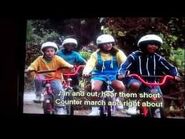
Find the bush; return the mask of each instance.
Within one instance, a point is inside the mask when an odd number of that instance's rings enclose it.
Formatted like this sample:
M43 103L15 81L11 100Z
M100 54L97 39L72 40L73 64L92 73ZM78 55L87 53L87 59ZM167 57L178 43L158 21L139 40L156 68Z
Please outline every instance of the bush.
M80 51L81 56L86 60L88 60L89 59L91 54L92 54L92 52L84 51Z
M175 64L180 70L181 71L185 71L185 59L184 61L185 53L185 49L179 48L175 49L171 49L171 54L169 58L172 62L173 60Z

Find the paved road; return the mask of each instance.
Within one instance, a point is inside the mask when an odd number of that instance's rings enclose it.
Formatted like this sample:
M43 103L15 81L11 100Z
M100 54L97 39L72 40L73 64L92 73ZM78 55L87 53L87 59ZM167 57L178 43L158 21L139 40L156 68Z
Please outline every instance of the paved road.
M34 103L33 100L35 99L35 95L34 92L25 92L24 95L24 104L23 111L24 113L37 114L43 114L42 103ZM75 110L74 113L74 115L87 115L92 111L90 110ZM129 117L131 116L124 114L126 113L119 111L115 111L117 112L113 113L113 116L125 117Z
M23 111L24 113L39 114L43 114L42 103L34 103L33 100L35 99L35 95L34 92L25 92L24 95L24 102Z

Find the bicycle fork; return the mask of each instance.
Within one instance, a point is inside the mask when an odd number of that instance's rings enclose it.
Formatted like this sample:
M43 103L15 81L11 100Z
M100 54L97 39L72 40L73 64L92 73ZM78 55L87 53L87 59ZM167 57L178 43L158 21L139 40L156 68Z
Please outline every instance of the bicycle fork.
M142 106L142 109L141 110L144 117L151 116L149 117L159 118L163 117L163 102L162 93L160 89L161 88L157 88L154 87L150 88L149 93L152 94L160 94L160 97L153 97L149 98L150 101L148 102L151 102L155 104L156 102L156 104L158 103L162 103L162 106L161 107L153 106Z
M112 98L107 96L103 96L103 100L105 101L105 106L101 106L100 109L100 116L104 116L108 115L106 116L111 117L112 113L111 111L112 109L111 110L112 106L108 103L112 101ZM107 87L106 91L109 92L111 91L112 93L111 89L112 91L110 84L111 86L111 81L108 80L107 83Z
M54 112L54 99L53 92L51 88L51 85L48 83L46 83L46 89L44 93L44 97L43 106L44 114L53 114Z

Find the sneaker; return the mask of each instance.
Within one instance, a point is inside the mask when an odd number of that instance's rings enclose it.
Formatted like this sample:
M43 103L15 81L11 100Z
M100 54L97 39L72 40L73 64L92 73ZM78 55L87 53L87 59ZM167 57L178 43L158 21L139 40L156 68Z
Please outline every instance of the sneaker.
M90 114L88 115L91 116L96 116L100 115L100 112L99 107L92 107L92 110Z
M41 103L41 96L36 96L36 97L33 101L36 103Z
M57 108L56 116L57 115L66 115L67 113L65 109L63 108Z
M157 118L161 118L160 108L159 110L159 108L155 110L155 112L154 117Z
M120 99L118 97L116 100L116 104L119 104L117 105L116 105L116 109L119 110L123 110L124 108L122 103Z
M135 106L131 107L129 107L126 111L126 113L130 115L134 115L138 114L137 107Z
M43 102L44 100L44 96L45 95L41 94L40 101Z

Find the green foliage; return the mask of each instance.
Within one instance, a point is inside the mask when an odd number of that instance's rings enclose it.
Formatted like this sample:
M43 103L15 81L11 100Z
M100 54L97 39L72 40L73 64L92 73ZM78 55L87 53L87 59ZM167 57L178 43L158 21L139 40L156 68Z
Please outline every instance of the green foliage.
M53 30L52 29L48 29L43 26L43 22L45 23L48 21L40 21L34 20L36 21L29 20L27 23L27 31L26 49L26 66L27 66L32 62L40 55L41 55L40 50L41 44L47 41L52 41L57 42L55 41L59 38L59 34Z
M168 59L166 60L170 60L174 65L178 67L178 68L181 72L185 71L185 59L184 61L185 53L185 49L180 47L174 46L175 45L177 40L178 40L178 37L174 35L164 35L161 33L160 35L162 38L164 42L165 43L161 46L160 50L161 54L162 55Z
M89 59L91 54L93 53L85 51L80 51L81 56L86 60L88 60Z
M102 33L105 34L112 34L112 32L109 27L106 27L102 26L101 29Z
M35 29L37 29L32 25L33 23L33 21L29 20L27 23L27 34L26 38L27 36L26 41L27 45L35 45L40 44L40 39L41 41L42 37L35 33Z
M45 28L39 24L43 23L41 22L43 21L36 21L38 20L34 21L30 20L27 23L27 44L32 44L36 45L44 43L46 41L55 41L59 38L59 34L53 30Z
M171 50L169 59L175 63L175 64L182 72L185 71L185 58L184 60L185 56L185 49L181 48L177 48L177 49L172 48Z
M173 47L176 41L177 41L177 37L174 35L169 35L167 34L165 35L161 33L159 35L162 39L163 40L163 44L160 48L161 55L162 55L168 58L170 55L171 49L173 49Z

